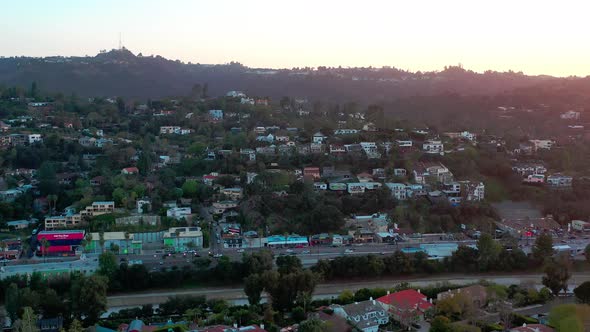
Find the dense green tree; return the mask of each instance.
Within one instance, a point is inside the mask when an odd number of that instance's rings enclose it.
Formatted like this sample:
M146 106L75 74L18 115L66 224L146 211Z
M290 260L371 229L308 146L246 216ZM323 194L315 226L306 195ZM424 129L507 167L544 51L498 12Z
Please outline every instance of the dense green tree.
M571 263L568 257L562 255L555 258L551 258L547 260L544 268L545 275L542 279L542 283L553 292L553 294L557 296L561 290L567 290L567 283L571 275Z
M4 300L5 308L9 316L14 322L18 316L17 314L20 306L19 297L19 291L18 287L15 283L11 283L8 287L5 293L5 298Z
M21 319L17 321L16 326L16 332L38 332L39 330L37 323L37 317L34 312L34 310L30 307L25 307L22 314Z
M118 269L116 256L110 251L107 251L100 254L99 259L99 266L98 273L108 278L108 280L112 281Z
M274 265L274 259L273 252L269 250L262 250L248 253L244 253L242 260L244 268L244 273L246 276L255 273L261 273L272 270Z
M587 282L584 282L574 289L574 293L578 301L585 304L590 304L590 281L585 281Z
M264 289L264 284L262 279L259 274L249 274L244 280L244 292L247 296L249 304L252 305L258 305L260 301L262 292Z
M329 327L328 324L319 319L315 318L311 318L300 323L298 330L300 332L325 332L329 331Z
M431 323L431 327L429 331L430 332L452 332L454 331L450 321L447 317L439 315L434 318Z
M302 270L302 266L301 261L298 257L290 255L286 256L281 256L277 257L276 262L277 268L279 273L281 274L285 274L292 273Z
M85 322L89 325L96 323L102 314L106 311L107 299L106 295L108 287L108 280L106 277L98 275L94 275L89 277L79 276L73 281L70 299L72 307L72 312L76 318L85 317Z
M488 271L492 269L498 261L499 255L501 251L501 246L493 239L491 235L484 233L478 240L477 244L478 252L478 264L481 271Z
M544 234L539 235L535 241L534 245L532 249L532 255L535 260L539 263L545 262L543 261L553 256L554 252L553 245L553 240L550 234L546 233L542 233Z

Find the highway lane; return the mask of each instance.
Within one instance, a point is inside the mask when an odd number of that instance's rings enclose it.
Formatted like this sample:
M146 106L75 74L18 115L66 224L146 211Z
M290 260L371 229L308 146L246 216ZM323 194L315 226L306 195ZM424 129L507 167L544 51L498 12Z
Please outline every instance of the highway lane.
M337 297L343 290L355 291L361 288L392 288L402 282L410 283L414 287L425 287L443 283L461 285L475 283L484 280L507 286L522 283L541 285L543 274L532 274L496 275L486 274L454 275L444 275L414 278L395 278L378 280L337 282L319 284L313 294L316 299ZM209 298L218 298L225 299L233 303L242 304L246 302L246 297L240 285L229 287L217 287L176 290L164 290L125 294L112 295L108 297L108 308L120 308L162 303L172 296L205 296ZM578 285L583 282L590 280L590 271L581 273L573 273L570 281L570 285Z

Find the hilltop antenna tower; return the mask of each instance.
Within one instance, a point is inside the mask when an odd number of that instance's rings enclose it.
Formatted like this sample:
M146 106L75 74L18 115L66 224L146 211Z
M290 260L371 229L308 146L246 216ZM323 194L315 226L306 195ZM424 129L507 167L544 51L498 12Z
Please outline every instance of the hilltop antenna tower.
M117 49L122 50L122 37L121 37L122 35L120 31L119 36L119 48Z

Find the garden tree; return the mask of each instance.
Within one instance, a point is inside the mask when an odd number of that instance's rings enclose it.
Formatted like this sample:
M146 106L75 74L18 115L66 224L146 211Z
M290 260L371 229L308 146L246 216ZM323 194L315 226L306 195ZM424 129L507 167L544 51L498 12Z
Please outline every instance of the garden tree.
M289 256L281 256L277 257L276 262L277 267L279 274L284 274L293 273L299 271L303 269L301 262L299 258L295 256L287 255Z
M437 313L438 313L453 320L459 320L471 318L472 314L473 314L475 309L473 303L469 297L464 294L459 293L451 297L448 297L444 299L437 302L436 307Z
M224 187L231 187L235 185L235 180L233 176L228 175L224 175L219 177L215 180L216 184L218 184Z
M107 251L100 254L99 259L99 268L98 273L108 278L109 281L112 281L118 269L116 256L110 251Z
M495 264L497 263L499 255L501 251L501 246L494 240L490 234L484 233L478 240L477 244L478 252L478 264L481 271L487 271L492 270Z
M46 262L46 255L48 250L50 246L50 244L48 240L45 237L41 239L41 244L43 257L45 262Z
M584 253L586 258L586 261L590 263L590 244L588 244L585 249Z
M263 274L263 278L266 292L269 294L273 308L278 311L285 312L291 309L298 294L303 293L312 294L318 281L318 276L309 270L306 270L282 275L276 271L267 271Z
M587 282L584 282L574 289L574 293L576 298L580 303L589 304L590 304L590 281L585 281Z
M254 252L248 253L244 253L242 260L244 268L244 275L248 276L249 275L255 273L262 274L263 272L272 270L274 265L274 257L272 251L268 250L262 250Z
M198 188L198 184L197 181L193 180L186 180L182 186L182 192L184 197L189 198L195 197L197 193Z
M315 318L312 318L307 320L303 321L299 324L298 332L326 332L330 330L328 324L319 319Z
M85 330L82 325L81 323L78 319L74 319L71 323L67 331L68 332L84 332Z
M478 251L473 248L465 246L459 246L459 248L452 254L451 259L451 264L453 271L460 272L473 272L478 271Z
M88 325L92 325L96 323L100 317L107 309L107 300L106 295L108 287L108 281L106 277L99 275L94 275L89 277L85 277L79 274L72 282L70 297L72 312L75 318L85 317L85 321Z
M264 289L264 285L262 277L258 274L249 274L244 280L244 292L247 296L250 305L255 305L259 304L261 298L261 294Z
M37 323L37 317L34 312L34 310L30 307L26 307L23 309L23 313L20 320L16 324L17 328L16 329L17 332L38 332L39 330Z
M354 294L352 291L348 290L343 290L338 297L338 300L343 304L348 304L353 302L354 300Z
M438 315L434 318L431 323L431 327L429 331L432 332L453 332L453 328L451 324L451 321L447 317Z
M44 292L40 298L40 302L39 304L40 310L43 315L47 317L54 317L59 315L63 315L66 310L65 303L53 288L47 288Z
M12 321L15 321L18 316L17 314L19 307L19 291L18 287L15 283L11 283L8 287L6 291L4 300L5 308L8 314Z
M535 241L534 245L532 249L532 255L536 262L540 264L544 262L548 258L552 257L554 253L553 244L553 240L550 234L546 233L542 233L544 234L539 235Z
M567 290L568 281L571 276L571 263L568 257L564 255L560 255L560 256L553 258L548 259L545 265L544 269L545 275L542 279L542 283L553 292L554 295L558 295L560 291Z
M39 182L38 186L40 191L42 195L54 194L54 195L58 193L58 185L55 166L52 162L43 162L39 168L37 172L37 178Z

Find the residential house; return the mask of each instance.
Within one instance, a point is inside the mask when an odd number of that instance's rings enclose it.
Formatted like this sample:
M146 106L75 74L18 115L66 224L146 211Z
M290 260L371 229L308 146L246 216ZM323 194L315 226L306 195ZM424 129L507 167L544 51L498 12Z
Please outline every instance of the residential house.
M372 170L372 174L373 178L378 179L383 179L386 177L386 173L384 168L375 168L373 169Z
M413 141L411 140L396 140L395 142L396 146L403 149L403 148L408 149L408 148L412 148L413 144Z
M212 186L219 176L219 173L215 172L211 172L210 174L205 175L202 177L203 183L209 186Z
M273 143L275 139L274 135L270 134L269 134L265 136L264 135L258 136L256 139L256 141L261 142L269 143L269 144Z
M317 180L321 178L320 168L318 167L305 167L303 170L303 176L306 177L310 177L315 180Z
M394 168L394 176L399 177L405 177L407 174L407 170L403 168Z
M362 183L348 183L346 184L347 188L347 192L350 194L360 194L365 192L366 188L366 186Z
M224 213L228 210L230 209L234 209L238 207L238 202L233 200L223 200L225 201L220 201L212 203L212 213L215 214L219 215Z
M452 298L458 295L465 296L470 302L474 304L476 308L483 308L487 303L488 299L488 295L486 287L479 285L474 285L466 287L460 288L439 293L437 296L438 301L449 298Z
M38 142L42 142L43 141L42 136L41 134L29 134L28 137L28 143L30 144L34 144Z
M427 181L429 178L441 183L451 182L453 176L449 169L441 163L439 161L438 163L434 162L426 163L421 162L416 164L413 174L415 182L419 184L427 184Z
M533 146L534 151L541 149L549 150L554 146L556 142L554 140L548 139L538 140L540 139L535 139L533 140L529 140L529 141Z
M149 212L151 209L151 200L148 198L141 198L143 199L138 199L136 202L136 209L138 214L141 214Z
M517 173L524 177L526 177L530 175L540 174L544 174L548 171L542 163L518 163L513 166L512 165L512 170Z
M389 321L389 316L385 308L378 302L371 297L368 301L356 302L346 305L334 305L330 306L334 313L348 320L349 323L359 331L366 332L379 332L379 325L386 325Z
M386 187L390 190L393 197L397 200L406 200L408 196L408 192L405 184L401 183L385 183Z
M19 230L28 228L29 226L34 224L36 223L36 219L34 220L18 220L10 221L6 222L6 226L8 226L10 230L11 229Z
M241 150L240 148L240 154L241 158L246 160L247 161L256 161L256 151L252 149L246 149L242 148Z
M192 214L192 209L189 207L172 207L174 208L169 208L166 213L167 217L173 218L177 220L186 219L184 220L190 221L189 219Z
M432 154L444 154L444 146L441 140L426 140L423 144L422 146L425 153Z
M577 111L570 110L561 114L560 115L560 119L565 120L578 120L580 117L581 113Z
M345 154L346 152L344 145L340 144L330 144L329 146L329 150L330 154Z
M338 129L334 130L334 135L345 135L358 134L359 132L359 130L355 129Z
M570 176L565 175L558 173L546 177L546 182L548 186L556 188L567 188L572 186L573 178Z
M139 169L136 167L126 167L128 168L124 168L121 170L121 174L126 175L132 175L137 174L139 173Z
M222 120L223 120L223 110L209 110L209 112L208 113L211 118L212 119L217 121Z
M313 135L312 140L313 143L322 144L326 141L327 137L320 132L317 132Z
M220 193L224 195L230 199L231 200L241 200L243 197L243 189L239 187L235 187L233 188L225 188L221 189Z
M310 150L310 152L314 154L323 153L324 151L324 144L318 143L313 143L313 142L309 144Z
M373 182L373 177L371 174L364 172L362 173L356 175L356 176L359 182L364 183L369 182Z
M372 154L378 152L377 146L375 142L361 142L360 144L362 149L367 155Z
M408 289L394 293L390 293L377 299L388 311L392 318L402 324L402 326L409 326L413 323L424 320L425 313L433 307L432 300L429 301L425 295L419 292L421 290Z
M160 134L179 134L181 130L181 127L179 126L161 126L160 129Z

